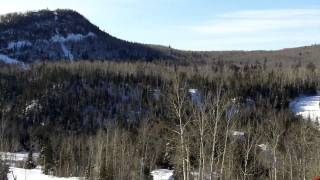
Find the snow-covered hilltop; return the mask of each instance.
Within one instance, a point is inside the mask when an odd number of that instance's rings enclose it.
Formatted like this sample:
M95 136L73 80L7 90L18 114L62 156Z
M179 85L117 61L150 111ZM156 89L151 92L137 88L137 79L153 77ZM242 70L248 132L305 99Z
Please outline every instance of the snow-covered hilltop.
M31 63L43 60L84 60L88 59L93 60L122 59L153 59L162 57L160 52L149 47L140 44L127 42L116 38L102 31L96 26L92 24L84 17L75 11L69 10L57 10L55 11L45 10L23 13L13 13L0 16L0 61L11 64L20 61L27 63Z

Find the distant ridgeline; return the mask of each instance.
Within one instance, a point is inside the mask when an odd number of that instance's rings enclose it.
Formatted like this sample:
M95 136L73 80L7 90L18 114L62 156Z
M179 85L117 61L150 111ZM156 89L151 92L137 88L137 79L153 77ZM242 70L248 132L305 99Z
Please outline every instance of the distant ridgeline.
M77 12L70 10L57 10L53 11L47 10L41 10L32 12L20 13L12 13L0 16L0 64L4 62L8 64L23 62L24 63L31 63L45 61L58 61L65 60L69 61L86 60L137 60L141 61L168 60L167 62L178 64L208 64L225 62L234 63L240 63L241 66L247 63L252 64L265 65L273 67L282 65L289 66L295 65L299 62L303 62L303 64L313 63L319 65L320 46L317 45L272 51L187 51L179 50L169 47L157 45L148 45L130 42L116 38L105 32L100 30L98 27L91 23L83 16Z

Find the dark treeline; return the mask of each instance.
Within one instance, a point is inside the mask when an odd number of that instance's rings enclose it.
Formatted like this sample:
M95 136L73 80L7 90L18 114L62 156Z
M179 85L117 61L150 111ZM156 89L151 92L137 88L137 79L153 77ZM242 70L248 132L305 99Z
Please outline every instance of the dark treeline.
M42 165L45 173L60 176L76 176L91 179L151 179L150 172L157 168L172 168L176 179L309 179L319 171L320 149L319 132L316 125L293 115L289 108L289 101L302 94L317 94L320 74L312 64L287 67L276 66L272 68L261 63L240 65L219 61L210 65L193 65L183 66L160 63L92 62L60 63L45 63L34 65L25 71L15 67L0 67L0 151L24 151L41 152L37 164Z

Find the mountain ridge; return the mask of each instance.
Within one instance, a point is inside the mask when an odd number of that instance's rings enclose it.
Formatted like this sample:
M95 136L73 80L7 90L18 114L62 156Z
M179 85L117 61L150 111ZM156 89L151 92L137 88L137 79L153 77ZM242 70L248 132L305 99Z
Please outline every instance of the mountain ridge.
M280 62L291 62L301 61L317 63L320 55L320 46L318 45L282 49L269 51L267 50L242 51L238 50L234 51L192 51L180 50L165 46L130 42L115 37L101 30L82 15L74 10L66 9L58 9L53 11L49 10L30 11L23 13L11 13L0 16L0 60L6 63L15 63L19 62L26 63L32 63L44 61L57 61L66 60L70 61L81 60L138 60L149 61L161 59L170 60L178 60L185 63L202 62L209 63L222 60L226 61L245 62L253 63L252 62L268 60Z
M54 61L65 59L70 61L83 59L87 60L126 59L140 59L151 60L166 57L162 53L147 46L118 39L103 31L93 24L83 16L77 12L72 10L63 10L60 9L52 11L48 10L32 11L24 13L12 13L0 16L0 54L14 60L17 60L28 63L44 60L44 59Z

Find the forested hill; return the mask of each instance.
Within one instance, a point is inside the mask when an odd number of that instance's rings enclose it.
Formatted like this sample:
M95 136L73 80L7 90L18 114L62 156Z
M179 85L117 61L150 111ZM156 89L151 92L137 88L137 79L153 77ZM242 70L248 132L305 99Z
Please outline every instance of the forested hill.
M200 172L204 177L217 176L226 180L233 179L262 180L271 179L286 180L291 176L300 179L310 179L319 172L320 149L320 132L316 125L292 113L289 107L291 100L301 95L315 95L319 87L320 70L307 65L297 66L293 68L280 67L248 66L235 69L232 64L200 65L191 66L169 65L156 62L96 62L81 61L77 62L38 63L25 70L11 66L0 66L0 152L12 152L31 151L40 153L38 164L43 167L43 173L64 177L74 176L89 179L133 179L150 180L150 171L160 168L174 168L174 179L183 179L183 174L198 175L193 172ZM182 166L186 162L188 169ZM1 159L0 161L0 178L1 176Z
M135 60L150 60L168 57L161 52L150 47L141 44L129 42L116 38L101 30L96 26L91 23L79 13L71 10L57 10L53 11L47 10L42 10L38 11L21 13L12 13L0 16L0 60L10 63L18 61L26 63L31 63L43 60L77 60L81 59L90 60L122 59Z
M273 51L184 51L165 46L139 44L119 39L101 30L83 16L77 12L72 10L58 10L53 11L47 10L33 11L22 13L12 13L0 16L0 62L11 63L23 62L24 63L31 63L45 61L57 61L66 60L70 61L83 60L137 60L141 61L164 60L174 60L170 62L189 64L209 63L221 61L225 61L243 63L254 63L267 61L272 64L279 63L286 65L296 64L300 61L306 63L313 63L317 64L320 50L318 45Z

